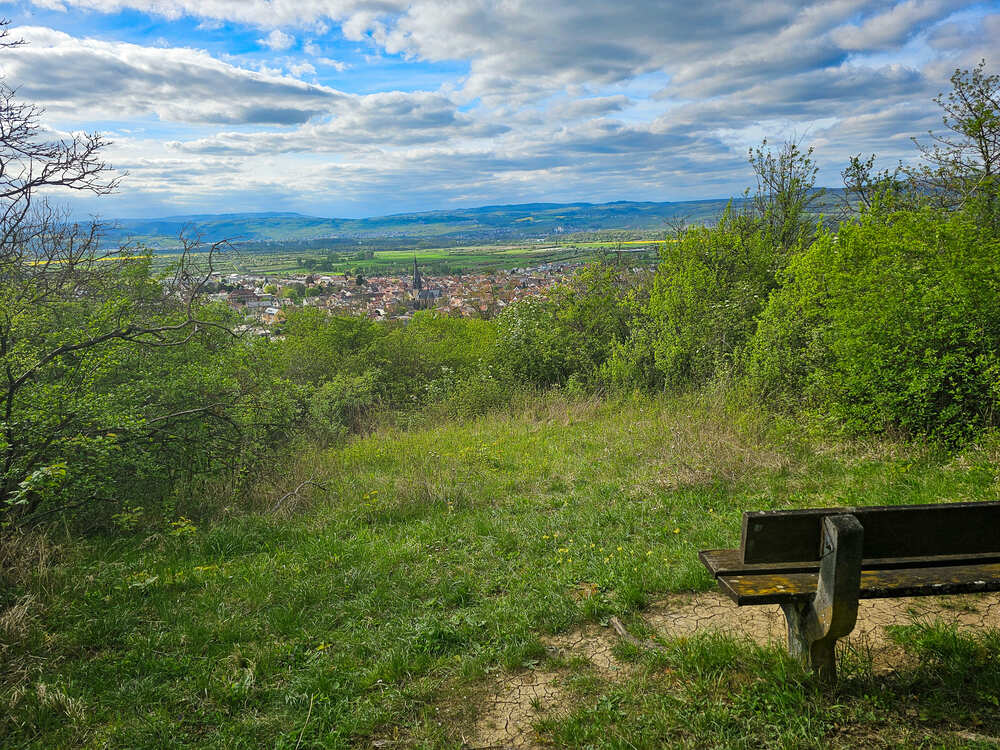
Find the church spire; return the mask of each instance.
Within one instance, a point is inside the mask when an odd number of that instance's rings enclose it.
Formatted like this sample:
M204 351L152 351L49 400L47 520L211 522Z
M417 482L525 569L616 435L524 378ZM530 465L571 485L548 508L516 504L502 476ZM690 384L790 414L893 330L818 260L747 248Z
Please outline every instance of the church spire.
M413 285L414 290L418 291L422 290L423 286L422 279L418 268L416 256L414 258Z

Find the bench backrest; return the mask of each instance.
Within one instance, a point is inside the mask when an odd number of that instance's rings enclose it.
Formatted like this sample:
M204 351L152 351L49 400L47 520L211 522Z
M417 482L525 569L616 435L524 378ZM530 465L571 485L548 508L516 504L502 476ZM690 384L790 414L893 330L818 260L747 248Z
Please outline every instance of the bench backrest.
M812 562L821 559L821 524L824 516L846 513L854 515L864 527L864 559L920 557L943 555L968 555L1000 552L1000 502L972 502L906 506L886 506L750 512L744 513L741 542L744 563Z

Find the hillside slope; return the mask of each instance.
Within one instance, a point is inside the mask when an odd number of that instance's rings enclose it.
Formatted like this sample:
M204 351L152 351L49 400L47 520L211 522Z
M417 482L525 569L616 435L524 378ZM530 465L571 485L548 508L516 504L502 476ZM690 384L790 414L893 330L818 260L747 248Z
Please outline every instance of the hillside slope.
M167 528L123 538L59 542L29 567L5 569L4 633L0 735L10 747L372 747L473 747L492 695L508 674L534 685L533 670L549 670L572 699L561 714L529 714L533 736L560 746L631 747L693 746L832 747L941 745L975 721L976 732L998 734L1000 721L991 700L1000 684L1000 635L975 642L956 636L938 640L938 660L909 659L893 682L872 676L859 657L843 661L847 689L833 702L812 689L781 651L708 637L691 641L664 639L662 656L620 650L620 674L546 648L544 635L597 627L616 614L642 633L641 609L669 593L713 588L696 557L698 549L736 543L742 510L777 507L998 498L997 449L974 450L955 460L895 444L835 446L768 437L759 427L736 427L730 413L690 398L573 402L550 396L504 414L422 428L382 430L330 450L307 454L282 479L259 487L256 503L265 512L208 521L206 508L177 508L180 518ZM324 486L310 496L286 496L279 513L271 513L275 500L310 476ZM908 648L917 653L933 631L908 631Z

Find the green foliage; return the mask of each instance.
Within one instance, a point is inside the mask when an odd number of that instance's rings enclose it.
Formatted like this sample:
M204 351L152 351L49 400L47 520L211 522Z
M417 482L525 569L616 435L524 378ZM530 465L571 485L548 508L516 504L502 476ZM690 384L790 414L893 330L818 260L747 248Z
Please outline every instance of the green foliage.
M813 148L802 149L796 141L785 142L778 151L769 147L765 138L761 145L749 150L748 159L756 177L756 191L752 196L747 192L751 219L763 230L767 242L779 247L786 252L798 245L808 243L815 234L817 222L809 207L822 197L824 190L815 188L815 181L819 168L813 158Z
M91 242L74 251L69 240L78 236L79 228L52 226L42 245L25 245L3 259L4 274L0 286L0 363L10 376L0 390L0 521L28 523L65 514L86 525L108 525L122 508L141 502L147 513L166 512L178 501L203 492L206 481L225 481L235 493L245 479L248 468L275 451L301 411L282 379L268 379L260 348L230 333L237 320L225 306L201 304L195 288L180 287L181 271L166 280L151 276L148 256L99 249Z
M338 373L331 379L324 382L313 391L309 406L309 416L318 435L326 442L339 437L349 432L359 431L366 416L378 406L378 399L375 389L375 374L371 370L362 375L354 376L344 373Z
M1000 75L987 73L986 63L983 59L971 70L956 69L951 78L952 89L947 95L941 94L933 100L942 108L942 123L947 130L943 133L929 133L930 139L927 143L916 142L922 157L922 163L906 171L915 187L929 198L933 204L950 208L960 207L976 216L978 223L990 227L994 234L1000 234Z
M792 259L781 289L772 296L748 351L746 382L753 396L794 408L809 408L834 417L853 432L875 432L894 426L914 434L931 434L950 441L967 438L977 430L995 422L1000 404L997 379L1000 367L1000 243L964 214L947 214L925 209L882 215L868 212L857 222L844 223L836 233L828 232Z
M497 363L508 369L515 380L543 387L565 384L572 379L582 387L604 379L602 368L616 350L628 337L647 290L647 279L611 263L601 262L585 266L564 284L557 286L546 300L525 300L507 309L497 318L498 338Z
M655 369L667 387L680 388L702 384L732 369L734 355L754 332L756 315L762 308L770 291L775 285L775 271L783 262L783 252L768 239L767 232L746 217L727 211L716 228L691 228L676 242L665 244L649 301L646 338L635 336L637 343L651 353Z
M370 351L375 342L389 333L385 327L363 317L332 316L315 308L303 308L290 311L283 326L283 339L264 345L269 349L273 349L278 360L275 364L282 376L299 385L318 385L342 372L361 376L369 367Z
M644 277L635 277L620 267L608 262L590 264L581 269L565 284L556 287L551 295L559 327L564 331L575 353L574 372L584 382L591 380L610 355L614 346L625 340L629 334L633 309L630 302L643 293Z
M560 326L555 305L551 301L528 299L508 308L496 318L498 340L497 347L498 362L510 370L513 379L545 387L564 383L579 364L578 352L574 348L568 332Z
M393 327L372 346L370 356L377 373L377 384L380 394L388 404L403 406L432 401L446 394L455 380L462 380L478 371L492 356L495 339L495 328L490 322L476 319L453 318L433 311L420 311L407 324Z

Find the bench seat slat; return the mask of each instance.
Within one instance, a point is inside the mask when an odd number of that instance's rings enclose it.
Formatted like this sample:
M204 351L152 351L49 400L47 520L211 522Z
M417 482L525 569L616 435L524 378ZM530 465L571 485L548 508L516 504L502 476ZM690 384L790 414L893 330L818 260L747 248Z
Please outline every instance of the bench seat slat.
M818 562L777 563L743 563L741 550L736 549L728 550L704 550L699 553L699 558L713 576L732 575L804 573L816 573L819 568ZM940 567L977 564L1000 563L1000 553L983 553L977 554L863 559L862 568L868 570L886 570L902 568Z
M729 550L704 550L699 552L699 558L713 576L728 574L752 574L775 573L817 572L820 565L816 562L792 563L772 563L744 564L742 560L742 551L738 549Z
M953 594L992 591L1000 591L1000 563L978 563L980 564L886 569L862 569L861 584L859 599ZM739 605L778 604L812 596L816 592L818 573L783 573L723 574L717 578L722 590Z

